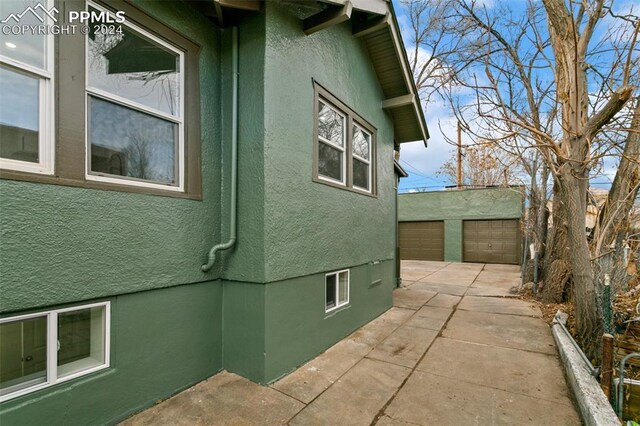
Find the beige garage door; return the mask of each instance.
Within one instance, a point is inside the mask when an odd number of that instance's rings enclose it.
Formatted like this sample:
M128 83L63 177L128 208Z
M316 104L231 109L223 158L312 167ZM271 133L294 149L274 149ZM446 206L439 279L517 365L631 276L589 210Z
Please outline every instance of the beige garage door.
M520 264L520 225L519 220L469 220L463 222L463 261L468 262Z
M399 233L400 259L407 260L423 260L440 261L444 260L444 221L424 221L422 222L399 222Z

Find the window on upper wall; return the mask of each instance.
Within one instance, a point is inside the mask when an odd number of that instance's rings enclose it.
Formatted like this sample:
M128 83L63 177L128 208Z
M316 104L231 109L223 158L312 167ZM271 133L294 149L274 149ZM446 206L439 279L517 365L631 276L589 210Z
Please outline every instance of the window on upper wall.
M314 180L323 183L352 190L358 192L374 195L376 190L375 179L375 129L363 119L332 95L316 83L315 110L315 151Z
M141 186L152 186L181 191L184 186L184 132L183 113L185 76L184 71L184 53L141 27L130 23L122 25L122 32L104 34L97 31L102 27L92 26L87 38L86 76L87 110L87 179ZM89 2L89 12L109 12L104 8Z
M0 401L11 399L46 387L109 367L110 325L110 302L92 304L0 319Z
M325 277L325 312L329 312L334 310L349 303L349 278L350 274L348 269L346 270L338 271L326 274Z
M39 104L41 128L26 122L29 115L12 113L7 106L0 107L0 122L23 128L20 132L2 127L2 175L9 178L87 187L199 198L201 193L200 160L198 46L125 1L83 2L60 0L57 8L66 12L58 15L58 25L66 25L71 12L88 12L93 16L109 17L111 24L88 23L86 34L66 34L47 39L38 44L47 47L47 63L53 70L53 43L57 42L57 60L58 81L54 84L52 72L36 74L31 68L22 68L5 58L5 46L1 51L0 84L21 87L15 82L20 77L24 88L11 92L19 104L34 110ZM31 140L40 135L42 152L52 151L47 170L23 167L24 159L16 166L14 156L29 154L33 159L35 147ZM52 102L45 103L54 96L58 99L57 130L51 127L52 120L45 120L53 110ZM40 79L40 97L34 97L36 77ZM13 13L19 13L20 6L9 2ZM13 44L26 42L21 34ZM55 145L53 139L53 129L58 135ZM25 147L16 154L16 146ZM33 173L50 173L49 177ZM31 0L20 0L26 4Z
M0 105L0 168L23 172L53 174L54 146L53 120L54 114L54 98L53 94L54 82L54 40L52 35L24 34L11 34L2 34L0 46L0 91L2 98ZM26 0L1 0L0 5L0 19L29 7L33 2ZM43 25L34 14L26 14L20 18L20 25ZM53 24L52 18L44 16L44 24ZM41 3L48 8L53 7L53 0Z

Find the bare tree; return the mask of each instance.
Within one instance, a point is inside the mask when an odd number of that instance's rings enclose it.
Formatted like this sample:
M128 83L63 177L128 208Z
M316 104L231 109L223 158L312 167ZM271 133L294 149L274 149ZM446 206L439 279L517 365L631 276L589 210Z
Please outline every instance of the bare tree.
M599 336L602 329L600 294L593 275L585 222L589 181L592 171L605 156L616 155L608 135L625 122L621 112L636 89L639 75L636 41L640 19L632 14L618 16L613 11L611 3L604 0L565 1L557 0L530 1L524 8L515 11L505 1L489 8L471 0L453 0L447 4L446 40L455 39L458 47L453 54L446 48L444 58L450 64L463 64L445 68L456 72L451 85L440 92L449 100L456 118L461 121L467 134L492 141L503 149L512 151L523 159L523 166L540 185L546 185L546 173L553 178L553 231L547 240L546 257L549 274L545 279L545 290L553 289L561 276L571 278L578 336L588 354L594 358L598 357ZM606 16L609 28L595 37L597 24L602 24ZM536 221L542 225L545 206L539 203ZM466 99L460 96L460 87L473 94ZM547 192L545 188L537 190L540 195Z
M640 185L640 98L637 98L633 112L633 117L626 138L617 173L606 201L599 212L597 223L592 232L592 253L598 267L596 271L602 275L607 272L612 278L612 285L617 291L628 290L625 286L629 281L626 270L627 266L624 254L634 203L637 198Z
M504 186L513 185L521 183L521 165L518 157L509 152L502 150L490 141L481 141L477 144L467 146L464 150L462 165L463 184L467 186ZM457 156L454 155L442 165L438 173L455 183L457 176Z

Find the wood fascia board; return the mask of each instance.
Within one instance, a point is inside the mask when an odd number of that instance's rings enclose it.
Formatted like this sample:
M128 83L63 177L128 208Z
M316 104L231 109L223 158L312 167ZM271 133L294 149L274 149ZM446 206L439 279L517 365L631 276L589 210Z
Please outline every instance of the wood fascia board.
M392 16L392 25L389 26L391 32L393 41L396 48L397 58L400 62L403 74L408 91L415 97L414 108L419 127L422 135L425 147L427 146L427 141L429 137L429 133L427 129L421 103L417 91L409 66L404 49L404 45L398 33L398 26L394 16Z
M392 109L414 104L415 102L415 98L414 94L410 93L409 94L403 95L393 98L386 99L382 101L382 109Z
M342 6L336 6L330 7L322 11L303 20L303 30L306 35L309 35L322 30L341 23L350 19L352 11L352 5L350 1L348 1Z
M354 37L362 37L375 32L381 29L386 27L390 27L391 21L391 17L388 12L386 15L364 21L355 21L353 24L352 33Z

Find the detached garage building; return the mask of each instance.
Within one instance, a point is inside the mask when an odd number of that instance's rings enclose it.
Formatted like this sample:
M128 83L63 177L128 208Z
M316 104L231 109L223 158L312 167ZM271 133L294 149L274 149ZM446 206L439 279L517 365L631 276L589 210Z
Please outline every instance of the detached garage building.
M398 240L401 260L421 260L521 264L522 242L521 222L524 208L524 196L523 187L513 187L471 189L403 194L399 196L398 212L399 219Z

